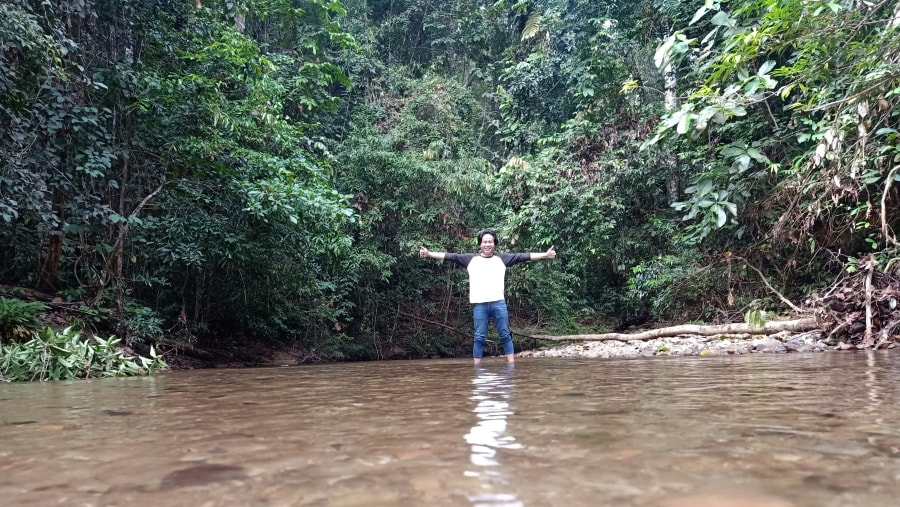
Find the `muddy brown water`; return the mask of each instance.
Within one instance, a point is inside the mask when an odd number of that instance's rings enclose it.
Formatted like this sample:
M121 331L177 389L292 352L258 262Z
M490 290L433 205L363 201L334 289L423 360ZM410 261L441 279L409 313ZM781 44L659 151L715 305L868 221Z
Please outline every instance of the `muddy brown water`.
M181 371L140 378L0 385L0 506L371 506L875 507L900 505L900 355L890 351L721 357L680 357L627 360L523 359L511 369L495 358L478 370L466 360L399 361L264 369Z

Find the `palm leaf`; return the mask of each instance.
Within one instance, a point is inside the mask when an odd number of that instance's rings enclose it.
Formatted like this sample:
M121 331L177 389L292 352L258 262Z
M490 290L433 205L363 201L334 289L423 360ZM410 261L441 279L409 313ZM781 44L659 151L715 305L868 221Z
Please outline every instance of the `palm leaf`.
M524 41L533 37L541 30L543 17L542 15L536 12L532 12L526 22L521 35L521 40Z

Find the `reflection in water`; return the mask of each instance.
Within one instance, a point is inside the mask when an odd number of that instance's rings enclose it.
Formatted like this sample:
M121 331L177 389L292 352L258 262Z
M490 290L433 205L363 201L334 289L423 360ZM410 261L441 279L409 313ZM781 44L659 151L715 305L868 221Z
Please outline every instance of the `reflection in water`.
M878 366L876 358L878 357L874 351L867 351L865 377L865 384L867 391L867 397L869 401L866 408L870 412L878 412L881 406L881 381L877 379Z
M507 487L507 482L501 470L498 453L499 449L518 449L522 447L511 434L507 433L507 418L514 413L510 405L510 400L514 385L514 363L507 363L500 373L490 371L482 365L477 365L472 379L473 389L471 398L476 404L474 411L478 421L465 436L465 440L471 445L470 463L479 468L465 472L466 476L480 478L484 490L491 491L498 487ZM506 493L486 492L468 496L471 503L477 507L484 506L520 507L524 505L514 494Z

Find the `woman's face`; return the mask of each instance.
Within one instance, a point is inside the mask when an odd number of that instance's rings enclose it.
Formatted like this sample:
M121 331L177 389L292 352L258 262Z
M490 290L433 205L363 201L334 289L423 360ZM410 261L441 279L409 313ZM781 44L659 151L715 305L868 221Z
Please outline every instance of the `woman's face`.
M495 237L491 234L484 234L482 237L480 248L481 246L482 256L489 257L493 255L495 247Z

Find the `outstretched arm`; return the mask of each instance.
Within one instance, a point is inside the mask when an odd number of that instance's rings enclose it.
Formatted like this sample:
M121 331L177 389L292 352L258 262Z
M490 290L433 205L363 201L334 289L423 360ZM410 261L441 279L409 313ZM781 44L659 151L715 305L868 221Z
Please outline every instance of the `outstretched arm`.
M551 246L546 252L538 253L530 253L530 260L554 259L556 258L555 246Z
M419 254L421 258L429 258L439 260L445 260L445 252L433 252L429 251L426 247L422 246L420 250Z

